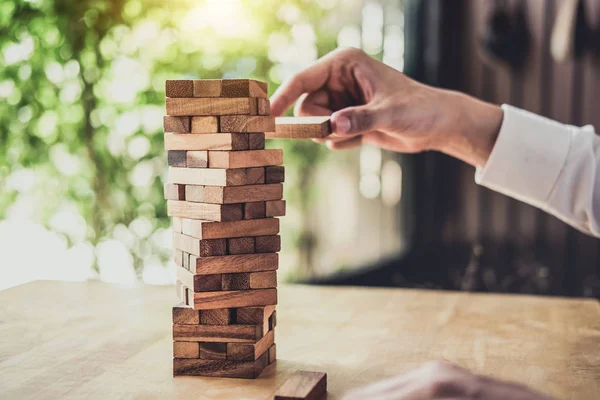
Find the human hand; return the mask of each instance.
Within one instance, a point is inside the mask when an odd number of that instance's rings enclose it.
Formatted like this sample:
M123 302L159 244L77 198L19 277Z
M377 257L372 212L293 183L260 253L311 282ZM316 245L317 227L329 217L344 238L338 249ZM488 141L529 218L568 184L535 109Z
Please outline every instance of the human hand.
M295 105L295 116L316 115L331 115L332 135L325 139L331 149L342 149L354 147L364 143L371 143L389 150L412 153L427 150L443 151L474 165L484 165L491 152L502 120L502 112L500 108L459 93L435 88L414 81L398 71L370 57L358 49L342 49L330 53L283 84L271 98L271 113L278 117L301 96L307 94Z
M390 400L420 400L453 399L518 400L551 400L547 397L534 392L523 386L476 375L462 368L450 364L439 362L430 362L415 370L350 392L344 396L342 400L363 400L367 399Z

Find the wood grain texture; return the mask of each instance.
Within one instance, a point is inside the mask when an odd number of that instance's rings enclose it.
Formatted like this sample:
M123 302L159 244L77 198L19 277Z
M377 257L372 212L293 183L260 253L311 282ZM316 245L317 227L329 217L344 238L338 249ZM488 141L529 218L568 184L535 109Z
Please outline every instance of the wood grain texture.
M179 250L175 249L173 251L174 257L174 261L177 266L182 267L183 267L183 252Z
M274 331L269 331L257 342L253 344L237 343L228 343L226 351L227 355L227 359L239 361L249 361L258 359L269 350L269 349L274 343Z
M256 306L273 305L277 305L277 289L254 289L252 290L220 291L221 292L201 292L192 294L194 298L193 309L204 310L224 308L232 308Z
M285 216L286 210L286 204L285 200L276 200L274 201L267 201L265 204L265 216L268 217Z
M276 127L275 132L266 132L266 138L295 139L300 139L323 138L327 136L331 133L330 122L330 116L324 116L322 117L276 117Z
M249 274L249 289L256 289L277 288L277 271L266 271L264 272L255 272Z
M265 253L263 254L232 255L215 257L191 257L191 265L193 270L195 265L195 273L205 275L227 273L257 272L262 271L278 270L278 253Z
M196 134L211 133L215 133L219 132L219 118L216 116L191 116L190 132Z
M256 343L262 336L262 327L257 325L204 325L200 324L196 325L185 325L173 324L173 339L177 341L208 342L239 342Z
M227 360L227 343L205 342L199 342L199 358L209 360Z
M235 238L227 239L227 248L228 254L250 254L255 253L255 241L253 237L241 237Z
M219 117L219 126L220 132L229 133L239 133L260 132L275 131L275 117L268 116L232 115L225 115ZM193 126L193 119L192 124Z
M259 98L257 104L258 111L257 109L257 111L259 115L266 115L266 116L270 115L270 103L269 99L263 99Z
M276 361L276 345L275 343L269 348L268 353L268 363L271 364Z
M230 152L226 151L208 151L208 162L209 168L238 168L259 167L277 165L283 164L283 151L280 149L269 149L265 150L254 150Z
M176 274L177 280L181 281L186 287L196 292L219 291L223 289L222 284L222 279L221 274L202 275L198 275L182 267L176 267Z
M327 389L327 374L322 372L302 371L298 371L284 382L284 384L276 391L274 399L277 400L317 400L322 398L326 395Z
M227 254L227 243L226 239L199 239L179 233L173 231L173 246L174 248L199 257L222 256Z
M269 185L251 185L231 187L205 186L189 185L185 186L185 191L184 196L187 201L194 202L216 204L234 204L239 203L281 199L283 196L283 188L282 184L271 184Z
M198 219L214 221L232 221L242 219L242 210L241 205L232 204L228 205L197 203L183 201L167 200L167 215L172 216L193 219Z
M164 138L165 150L248 150L248 138L247 134L223 134L219 133L195 134L187 134L165 133Z
M264 183L264 168L230 169L202 169L180 168L170 167L168 173L168 182L189 185L214 186L233 186L256 185Z
M270 253L279 252L281 249L281 239L279 235L274 235L270 236L263 236L255 237L255 249L256 253Z
M208 168L208 151L186 151L186 168Z
M200 323L199 315L198 311L188 307L181 305L177 305L172 308L172 320L174 324L189 324L194 325Z
M186 359L173 358L173 376L197 376L216 377L239 378L252 379L257 378L268 364L268 357L265 356L256 361L244 361L214 360ZM227 385L232 385L230 381Z
M266 217L266 207L264 201L257 202L251 202L243 204L243 219L261 219Z
M163 116L163 124L164 132L171 133L191 133L191 122L190 117Z
M595 399L600 391L600 307L596 299L586 299L408 289L280 285L280 309L276 341L280 358L255 381L219 379L172 379L172 366L167 360L172 357L171 310L167 305L174 302L174 286L148 285L114 285L93 280L85 282L36 281L0 291L0 351L3 361L0 365L0 398L22 399L54 397L66 400L95 399L187 398L208 397L206 390L210 385L211 397L227 400L262 400L273 397L274 390L298 369L325 370L329 373L328 390L330 396L339 399L349 390L414 369L427 361L439 359L458 364L477 373L526 385L553 398L570 400ZM374 335L378 340L363 340L357 349L357 338L370 338ZM34 268L25 261L23 268ZM192 367L181 367L189 373Z
M257 101L253 98L166 98L166 111L167 115L178 116L209 116L232 115L257 115Z
M267 166L265 169L265 183L269 184L278 183L283 183L285 180L285 168L282 166Z
M204 98L221 97L221 79L212 79L210 80L193 80L193 96L196 97L206 97Z
M173 150L171 151L167 151L167 157L168 165L172 167L181 167L185 168L187 166L186 161L187 157L186 155L186 151L177 150Z
M172 220L172 223L171 228L173 232L182 233L182 219L178 217L174 217L170 220Z
M196 359L200 358L200 350L198 342L174 341L173 344L173 358L187 358Z
M242 97L263 98L267 98L268 94L268 87L266 82L264 82L248 79L223 79L221 82L221 96L226 97Z
M218 222L184 219L178 219L180 232L201 239L230 238L249 236L257 236L276 235L279 231L279 219L275 218L269 218L254 220L249 220L225 222Z
M251 150L261 150L265 149L265 133L248 133L248 149Z
M204 325L227 325L231 324L232 320L232 314L230 309L224 308L226 309L222 309L204 310L200 311L200 323Z
M164 186L164 198L168 200L176 200L185 201L185 186L177 184L165 183Z
M232 274L222 274L222 286L223 290L227 291L238 290L249 290L250 288L249 273L234 273Z
M167 97L178 98L188 98L193 96L193 84L191 80L166 80L165 85L165 92Z

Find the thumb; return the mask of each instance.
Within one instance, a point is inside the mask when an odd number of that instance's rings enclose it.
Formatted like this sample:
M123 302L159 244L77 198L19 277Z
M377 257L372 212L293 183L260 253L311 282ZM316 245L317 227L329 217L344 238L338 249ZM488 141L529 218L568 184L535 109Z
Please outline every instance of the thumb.
M377 129L381 122L381 112L375 109L370 105L360 105L362 106L349 107L338 111L332 114L331 118L332 132L339 135L354 135L368 132Z

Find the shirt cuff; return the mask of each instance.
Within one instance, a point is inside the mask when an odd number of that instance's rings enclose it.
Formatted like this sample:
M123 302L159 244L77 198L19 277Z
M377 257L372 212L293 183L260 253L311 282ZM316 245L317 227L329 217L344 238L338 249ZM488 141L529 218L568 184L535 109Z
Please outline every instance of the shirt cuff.
M545 206L550 195L560 175L567 158L571 141L571 134L568 126L506 104L502 106L504 116L500 132L491 154L485 166L476 170L475 179L476 183L541 208Z

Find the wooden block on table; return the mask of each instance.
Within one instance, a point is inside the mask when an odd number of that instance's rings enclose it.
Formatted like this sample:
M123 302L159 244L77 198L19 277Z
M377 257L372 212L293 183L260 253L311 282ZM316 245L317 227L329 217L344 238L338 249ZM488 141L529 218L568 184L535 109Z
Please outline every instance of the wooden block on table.
M222 286L223 290L227 291L240 290L246 290L250 289L249 280L249 273L234 273L230 274L222 274Z
M234 255L241 254L251 254L255 253L255 241L253 237L240 237L238 238L233 238L227 239L227 250L228 254Z
M166 80L165 87L166 96L174 98L188 98L193 96L193 85L192 80Z
M182 267L176 267L176 272L177 280L182 282L187 287L195 292L222 291L222 278L221 274L201 275L197 275Z
M277 275L276 271L265 271L263 272L255 272L249 274L249 289L256 289L277 288Z
M259 219L266 218L266 207L264 201L257 202L251 202L243 204L243 219Z
M225 222L204 221L198 220L177 218L179 222L178 226L181 233L201 239L231 238L249 236L261 236L276 235L280 228L279 219L273 218L269 218L254 220L248 220ZM174 227L175 225L175 217L174 220Z
M276 345L275 343L269 348L268 353L268 362L269 364L273 363L276 359Z
M220 132L229 133L241 133L256 132L275 131L275 118L270 116L265 116L233 115L219 116L219 126ZM192 129L193 127L193 118L192 120Z
M172 220L172 230L173 232L182 233L182 219L178 217L173 217Z
M200 311L200 323L204 325L230 325L232 321L231 310L226 308L224 309L220 309L204 310Z
M270 115L270 103L269 99L263 99L259 98L257 104L257 109L258 115L263 115L267 116Z
M268 364L268 355L264 354L259 360L253 361L210 360L173 358L173 372L174 376L195 376L218 377L238 378L253 379L257 378Z
M268 86L266 82L249 79L223 79L221 82L221 97L238 97L267 98L268 94Z
M214 133L219 133L219 120L217 116L192 116L190 126L190 132L195 134Z
M208 151L187 151L186 158L186 168L208 168Z
M283 196L283 188L282 184L271 184L269 185L257 185L235 186L230 187L208 186L186 185L184 194L186 201L213 204L233 204L249 202L256 202L260 201L281 199ZM258 215L264 215L262 210Z
M217 133L195 134L164 133L164 138L165 150L172 150L248 150L248 134Z
M228 255L229 256L207 257L197 257L192 255L190 258L190 268L193 273L205 275L228 273L258 272L263 271L278 270L278 253L264 253L262 254Z
M164 183L164 198L168 200L176 200L185 201L185 186L183 185L168 183Z
M172 151L167 151L167 155L168 165L172 167L181 167L185 168L187 166L186 163L186 151L178 150L170 150Z
M226 360L227 356L227 343L203 342L199 342L199 358L209 360Z
M183 268L189 271L190 270L189 261L189 253L183 252L182 251L183 257Z
M265 134L263 133L248 133L248 149L251 150L261 150L265 148Z
M276 312L275 309L269 318L269 326L268 330L274 329L276 325Z
M177 266L182 267L183 265L183 252L180 250L174 249L174 261Z
M168 115L163 117L163 124L164 132L171 133L191 133L191 121L190 117L186 117L168 116Z
M277 304L277 290L273 288L269 289L258 289L230 291L202 292L193 294L194 300L193 308L200 310L204 310L226 308L233 308L257 306L272 305Z
M227 343L227 360L245 361L256 360L260 358L264 354L265 354L274 343L274 331L269 331L257 342L253 344L239 343Z
M200 358L200 354L199 343L197 342L173 341L173 358L183 358L196 359Z
M269 184L276 183L280 183L284 182L285 178L285 168L282 166L278 166L267 166L265 169L265 183Z
M178 305L173 307L172 312L172 319L174 324L184 324L195 325L200 323L200 319L198 311L188 307L182 305Z
M204 169L182 168L176 168L170 167L168 173L168 182L189 185L216 186L234 186L255 185L264 183L264 168L223 169Z
M274 399L277 400L317 400L326 395L327 389L327 374L322 372L302 371L298 371L287 379L281 387L276 391Z
M229 151L208 151L208 162L209 168L240 168L259 167L277 165L283 164L283 151L280 149L269 149L265 150L259 150L237 151L233 152Z
M174 248L199 257L219 256L223 256L227 254L227 243L226 239L199 239L179 233L173 232L173 246Z
M255 253L275 253L281 251L281 239L279 235L273 235L271 236L261 236L255 237Z
M266 132L266 138L299 139L322 138L327 137L331 132L329 116L322 116L317 117L276 117L276 128L274 132Z
M217 204L195 203L184 201L167 200L167 214L170 216L194 219L198 219L214 221L233 221L242 219L242 208L240 204L229 204L225 205Z
M209 98L214 97L221 97L221 79L212 79L208 80L193 80L193 97L205 97Z
M272 201L267 201L265 205L265 214L267 217L284 216L285 216L286 208L286 204L285 200L276 200Z
M257 325L188 325L173 324L173 340L178 341L207 342L237 342L256 343L262 336L262 327Z
M235 115L257 115L257 100L254 98L166 98L166 111L167 115L176 116L200 116Z

